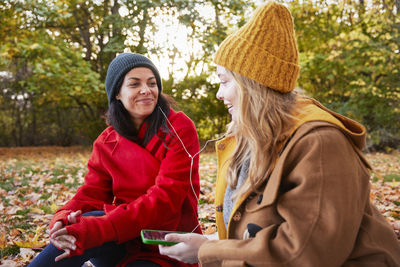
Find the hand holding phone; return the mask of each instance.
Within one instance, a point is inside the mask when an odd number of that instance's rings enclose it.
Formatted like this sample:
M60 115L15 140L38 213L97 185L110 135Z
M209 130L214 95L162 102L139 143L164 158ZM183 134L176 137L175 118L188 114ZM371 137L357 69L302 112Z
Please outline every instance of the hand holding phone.
M196 233L188 233L181 235L173 235L169 236L168 240L177 242L181 242L173 246L165 246L159 245L159 251L161 255L165 255L182 262L189 263L198 263L198 253L200 248L202 244L209 239L203 235Z
M165 240L165 236L170 233L185 234L186 232L171 231L153 230L144 229L142 230L141 231L141 236L143 243L147 244L158 245L171 246L176 244L179 242L169 242Z

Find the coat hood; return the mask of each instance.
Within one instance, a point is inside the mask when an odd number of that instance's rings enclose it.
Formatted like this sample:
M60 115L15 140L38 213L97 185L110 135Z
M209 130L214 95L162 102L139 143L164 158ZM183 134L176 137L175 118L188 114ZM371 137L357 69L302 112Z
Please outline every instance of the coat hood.
M366 139L366 130L364 126L357 122L346 117L342 115L332 111L325 107L317 101L315 99L303 97L299 97L297 101L297 105L299 105L298 111L300 110L298 114L296 114L297 121L293 130L293 132L304 123L312 121L323 121L331 123L339 127L342 132L351 139L353 143L357 148L361 150L365 147Z

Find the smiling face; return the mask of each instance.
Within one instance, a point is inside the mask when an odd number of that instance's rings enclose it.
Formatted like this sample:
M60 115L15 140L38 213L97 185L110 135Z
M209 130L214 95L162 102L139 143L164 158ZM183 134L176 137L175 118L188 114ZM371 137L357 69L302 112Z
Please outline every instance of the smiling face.
M237 117L239 110L239 91L240 89L238 84L230 72L228 72L224 67L217 65L217 74L220 80L220 86L218 91L216 95L217 99L224 101L224 104L228 106L228 111L231 115L234 122Z
M128 111L135 126L138 129L146 117L150 115L153 111L157 103L159 91L154 73L148 68L144 67L138 67L131 70L125 75L124 80L116 99L120 100L127 111Z

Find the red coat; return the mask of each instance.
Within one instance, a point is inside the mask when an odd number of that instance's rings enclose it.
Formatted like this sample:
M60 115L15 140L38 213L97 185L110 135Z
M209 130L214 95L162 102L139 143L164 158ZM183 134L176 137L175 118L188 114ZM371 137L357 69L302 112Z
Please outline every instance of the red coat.
M122 265L135 259L149 259L163 266L188 266L158 253L158 246L142 244L139 237L141 229L177 230L190 232L198 225L197 214L197 200L194 195L193 188L199 196L198 155L194 160L192 175L193 190L190 181L190 170L191 160L177 137L170 137L175 134L171 128L171 135L167 136L163 145L160 139L156 136L151 139L145 148L119 135L112 127L108 127L100 135L94 143L91 157L88 163L88 172L85 177L85 183L78 190L75 196L60 209L56 213L52 220L51 226L58 220L68 223L67 216L71 211L82 210L83 213L94 210L104 210L106 215L99 217L81 217L79 223L67 226L68 233L74 235L77 239L77 248L72 255L82 254L84 250L111 241L119 243L126 242L128 253L127 257L122 261ZM176 113L171 109L169 119L188 151L192 155L199 151L199 146L197 134L194 124L183 112ZM141 128L140 135L143 135L145 130ZM201 232L199 226L195 232Z

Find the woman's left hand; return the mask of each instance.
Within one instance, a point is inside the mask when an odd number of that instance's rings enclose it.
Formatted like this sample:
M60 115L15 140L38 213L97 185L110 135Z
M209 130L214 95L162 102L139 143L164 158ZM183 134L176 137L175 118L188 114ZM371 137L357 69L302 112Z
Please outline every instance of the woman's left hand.
M53 233L50 238L50 242L56 247L61 250L64 250L64 253L55 258L56 262L62 259L66 258L70 255L70 251L76 249L76 244L75 246L76 238L73 236L68 234L66 228L62 228Z
M159 245L160 254L165 255L177 260L181 261L185 263L198 263L198 251L200 247L204 242L208 240L205 236L199 234L191 233L186 234L168 234L165 236L165 240L171 242L179 242L178 244L171 246L167 246Z

